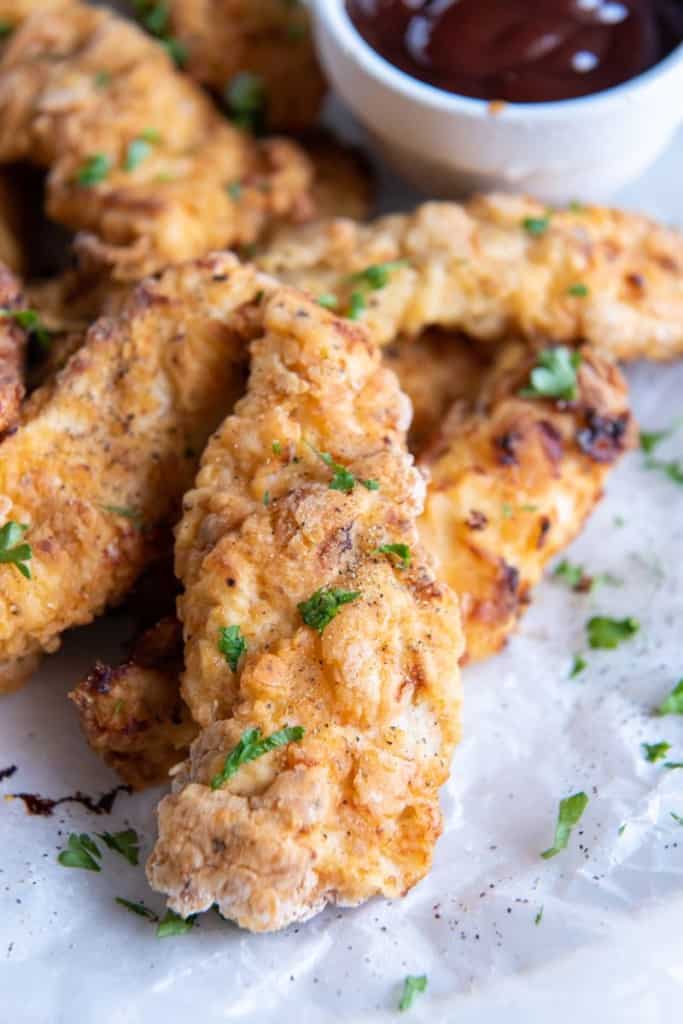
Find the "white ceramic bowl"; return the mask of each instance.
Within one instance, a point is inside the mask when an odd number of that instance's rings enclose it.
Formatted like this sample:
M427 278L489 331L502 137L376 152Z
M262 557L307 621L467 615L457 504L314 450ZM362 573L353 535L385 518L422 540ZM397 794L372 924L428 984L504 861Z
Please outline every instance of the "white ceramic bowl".
M666 146L683 118L683 45L649 71L621 85L591 96L559 102L498 105L445 92L415 79L391 65L364 41L346 14L344 0L313 0L316 39L322 63L336 91L371 133L389 163L408 180L432 195L455 196L474 190L504 189L527 192L556 203L577 197L600 200L639 175Z

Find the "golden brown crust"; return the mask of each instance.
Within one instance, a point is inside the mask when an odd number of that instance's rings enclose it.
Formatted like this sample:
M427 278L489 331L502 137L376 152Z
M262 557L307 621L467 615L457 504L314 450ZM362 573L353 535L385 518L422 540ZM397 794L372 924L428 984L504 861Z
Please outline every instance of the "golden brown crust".
M259 77L264 85L266 102L265 109L266 125L271 130L294 132L307 128L317 117L326 87L317 62L311 34L310 18L305 5L278 0L178 0L169 0L170 32L183 45L187 55L185 66L189 74L222 96L238 74L246 72Z
M336 294L340 311L348 310L352 291L359 289L351 275L377 263L405 260L406 265L393 270L384 288L366 292L367 309L359 315L380 343L387 343L401 331L416 334L429 325L462 330L482 340L502 340L509 336L542 337L569 343L588 341L619 359L671 359L683 353L683 236L636 214L592 206L551 211L532 199L505 195L478 197L463 206L452 203L427 203L410 214L391 215L364 226L342 219L281 233L256 255L259 267L314 295ZM539 234L523 226L530 219L546 224Z
M252 335L249 311L270 281L250 268L241 268L232 256L218 255L172 269L137 288L120 317L99 320L89 332L85 343L61 371L25 403L17 431L2 442L0 462L0 524L12 520L29 525L26 541L32 546L32 580L25 580L11 564L0 565L0 659L4 662L43 650L56 650L62 630L89 621L108 604L120 600L156 549L156 527L175 520L181 495L192 480L197 458L209 434L242 391L248 340Z
M271 219L299 213L311 181L311 168L299 147L283 139L257 141L228 123L189 77L175 71L167 53L134 25L108 12L74 2L28 18L13 34L0 59L0 162L27 160L49 170L46 192L47 215L72 229L89 233L79 244L111 266L115 277L135 280L168 264L202 255L212 249L253 241ZM105 162L103 171L83 180L84 170L92 159ZM138 145L136 160L130 162L131 144Z
M248 393L209 444L177 534L176 566L186 590L179 604L186 640L183 693L194 716L204 727L159 814L160 836L147 868L151 884L167 894L170 906L184 916L217 903L222 914L257 932L276 929L315 914L326 902L353 905L377 893L400 896L427 872L440 826L438 796L459 731L459 686L457 662L462 646L456 600L434 577L419 545L414 522L423 501L423 484L405 449L406 404L393 375L380 367L378 353L357 328L284 289L265 301L262 336L252 344L252 369ZM213 790L208 783L246 729L259 727L266 736L287 725L304 727L304 739L245 766L222 788ZM297 605L326 585L357 594L319 634L304 623ZM234 673L218 649L219 628L239 623L249 648ZM315 452L325 451L354 474L357 482L349 493L329 488L333 471ZM413 557L405 570L377 547L390 542L408 544Z
M582 362L578 373L579 395L574 403L526 398L518 393L526 385L536 357L523 343L511 343L500 353L476 408L467 413L460 408L447 420L420 461L431 476L425 511L419 523L421 539L436 561L442 577L460 596L469 660L480 659L494 654L506 641L548 562L577 535L602 493L607 474L620 455L634 443L635 425L629 410L626 383L615 365L585 346L582 350Z

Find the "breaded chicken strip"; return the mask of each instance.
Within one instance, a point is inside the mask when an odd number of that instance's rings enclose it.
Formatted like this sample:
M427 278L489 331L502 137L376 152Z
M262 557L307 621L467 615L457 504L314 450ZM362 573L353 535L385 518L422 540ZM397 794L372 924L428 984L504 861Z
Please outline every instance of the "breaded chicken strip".
M326 87L315 56L308 10L297 0L168 0L168 33L181 44L184 52L184 64L189 74L221 96L234 117L247 112L259 118L264 126L272 130L300 131L314 122L318 114Z
M476 198L463 207L453 203L427 203L410 214L391 215L366 226L342 219L293 231L281 231L272 243L257 253L257 263L265 270L316 296L336 297L336 310L366 322L379 343L386 343L402 331L415 334L430 325L461 329L478 339L499 340L512 335L574 343L584 340L608 350L615 359L669 359L683 353L683 235L632 213L589 206L550 211L533 200L508 194Z
M420 463L431 475L425 509L419 523L421 539L435 559L442 579L455 588L460 598L469 661L490 656L502 647L529 601L531 588L537 584L548 562L575 538L600 498L610 469L635 440L635 425L629 410L626 382L614 364L588 347L580 348L581 360L576 377L576 395L573 401L525 396L537 357L524 343L510 343L501 351L476 407L467 414L457 405Z
M137 279L168 264L202 255L213 248L252 242L272 218L286 217L306 204L312 171L301 149L283 139L258 142L226 121L189 77L175 71L169 56L137 27L109 12L73 2L26 19L13 34L0 59L0 162L24 160L49 169L46 190L47 215L72 229L92 233L81 244L112 267L115 278Z
M0 526L13 522L27 527L23 541L31 546L30 580L13 564L0 564L0 691L21 681L15 659L57 649L62 630L89 621L109 604L121 599L156 549L155 532L160 524L175 522L180 498L193 478L197 459L207 439L243 389L247 342L252 335L250 314L268 280L250 268L239 269L234 257L218 255L175 268L138 288L119 317L99 320L90 331L84 344L55 378L33 394L24 407L18 429L0 446Z
M0 263L13 272L20 273L25 270L25 245L21 230L21 208L22 198L15 189L10 175L0 172Z
M312 916L329 902L352 906L376 894L401 896L427 872L440 827L438 796L459 731L458 659L463 646L456 600L435 578L418 542L415 520L422 507L424 484L404 446L409 411L394 376L382 368L364 333L292 292L279 290L265 300L262 337L253 343L249 391L206 449L195 490L186 495L184 517L177 533L176 568L186 588L179 604L186 640L183 693L194 717L204 728L159 810L159 838L148 865L150 884L168 895L169 906L184 916L216 904L223 915L254 931L269 931ZM254 741L255 732L297 739L217 780L231 752Z
M0 263L0 440L15 424L19 416L19 410L25 391L25 359L27 339L27 329L22 324L21 314L26 308L20 284L13 274Z

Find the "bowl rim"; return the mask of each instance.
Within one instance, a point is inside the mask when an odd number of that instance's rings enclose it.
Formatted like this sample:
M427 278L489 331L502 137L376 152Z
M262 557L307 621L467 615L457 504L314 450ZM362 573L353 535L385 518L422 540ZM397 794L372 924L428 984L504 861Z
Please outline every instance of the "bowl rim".
M545 101L525 104L506 101L497 102L469 97L446 91L415 78L395 66L375 50L359 33L347 12L345 0L312 0L316 17L325 22L327 29L348 56L354 57L381 84L409 99L445 113L456 113L477 117L503 117L510 120L543 120L551 117L556 120L569 119L628 102L633 94L678 70L683 78L683 41L668 56L637 76L608 89L582 97L557 101Z

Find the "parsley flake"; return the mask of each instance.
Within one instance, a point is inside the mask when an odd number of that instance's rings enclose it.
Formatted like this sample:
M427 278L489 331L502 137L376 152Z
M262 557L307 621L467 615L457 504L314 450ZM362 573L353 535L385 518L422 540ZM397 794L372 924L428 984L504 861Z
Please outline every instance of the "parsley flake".
M683 762L674 762L666 761L663 766L664 768L668 770L683 769Z
M556 566L553 575L564 580L573 589L579 588L586 576L583 566L572 564L565 559Z
M101 183L107 176L112 166L111 160L108 155L101 153L97 153L87 158L77 173L76 180L78 184L84 187L89 187Z
M158 926L156 934L158 938L163 938L170 937L187 933L193 928L196 919L196 915L192 915L185 919L173 911L168 910Z
M98 837L102 840L109 849L120 854L123 857L133 866L137 866L139 862L139 838L137 832L132 828L115 833L97 833Z
M378 491L380 488L380 482L375 479L365 479L361 481L362 485L369 491Z
M4 20L0 21L0 38L5 38L13 32L15 27L11 22Z
M261 76L246 71L237 74L226 86L224 92L224 97L231 119L241 128L256 133L262 132L265 128L267 108L267 95L264 81Z
M536 926L540 925L543 917L544 910L544 906L542 905L536 915L535 914L534 922Z
M282 454L282 446L280 441L277 440L272 442L271 450L274 455L278 456Z
M569 286L566 293L574 297L587 297L589 294L589 289L587 285L580 283L575 283Z
M400 568L405 569L409 567L411 563L411 552L409 546L401 543L385 544L376 549L376 553L392 555L396 557L400 563Z
M131 141L128 146L124 163L124 169L128 172L134 171L144 160L148 158L152 150L152 145L159 141L160 137L157 132L153 130L149 130Z
M336 490L344 493L351 493L353 490L357 481L355 475L346 467L335 462L330 454L326 452L321 452L309 445L316 456L327 466L333 471L333 476L328 489ZM360 482L370 490L375 490L379 488L379 483L371 480L364 480Z
M102 89L107 87L111 81L111 73L105 70L100 70L94 77L94 84L97 89Z
M319 306L332 310L336 308L338 304L338 297L331 293L324 293L319 295L316 301Z
M671 816L678 825L683 826L683 816L678 815L674 812L670 812Z
M549 859L555 856L567 847L572 830L579 822L589 801L587 795L583 792L579 792L560 801L554 841L553 846L541 853L542 858Z
M569 678L572 679L576 677L588 667L588 663L582 655L577 654L574 657L571 670L570 669Z
M30 336L34 338L40 347L44 352L48 351L51 345L51 332L43 325L39 313L32 309L12 310L5 308L0 308L0 317L13 320L19 326L25 330Z
M683 417L678 417L670 427L657 431L646 432L642 430L639 435L639 441L641 450L646 454L651 454L661 442L672 436L679 428L683 422Z
M57 860L62 866L100 872L101 867L94 858L101 858L100 850L92 839L86 834L71 833L68 840L67 848L59 853Z
M577 370L581 362L581 354L564 346L545 349L539 353L537 365L532 369L530 376L530 386L521 390L519 396L531 398L556 398L571 401L576 399L578 392Z
M415 976L408 975L404 981L402 995L398 1005L399 1011L406 1011L412 1007L415 997L419 993L423 993L427 987L427 975Z
M527 217L522 221L522 225L525 231L532 237L540 237L545 234L549 227L550 222L549 217Z
M664 740L653 744L644 743L640 744L643 750L645 759L651 763L655 763L665 758L672 745Z
M595 616L590 619L587 624L587 633L590 646L594 649L615 649L621 643L635 635L639 630L640 626L639 622L631 617L620 620L607 617Z
M219 630L218 650L225 658L234 673L237 670L237 666L241 657L247 652L248 648L247 641L241 633L241 629L239 625L232 625L228 627L224 627Z
M210 783L212 791L219 789L235 775L241 766L255 760L272 751L293 742L300 742L304 735L304 728L300 726L282 728L268 737L262 737L260 729L256 728L247 730L233 749L226 757L222 771L213 776Z
M101 505L102 509L108 513L122 517L131 520L139 529L143 523L143 515L137 510L129 506L105 505Z
M409 265L406 260L396 260L368 266L362 270L350 276L349 282L353 284L361 284L366 286L372 290L380 290L386 286L392 273Z
M683 487L683 465L676 460L668 462L649 458L646 462L646 468L661 471L671 479L671 481Z
M21 541L28 530L28 525L9 520L0 530L0 563L13 564L20 573L27 579L31 579L31 569L26 563L32 559L32 549L30 545Z
M269 507L271 503L271 495L269 490L266 490L263 495L262 501L264 506Z
M182 41L174 37L169 36L159 40L161 44L176 65L181 69L186 64L188 55L187 48Z
M317 591L307 600L298 604L298 609L304 623L308 626L315 629L321 634L329 623L335 618L343 605L353 602L361 596L359 591L348 591L336 588L322 588Z
M226 186L226 190L235 203L240 201L242 194L242 183L238 180L230 183Z
M157 914L141 902L133 902L121 897L115 897L115 903L123 907L132 913L157 923L159 919Z
M364 295L358 291L354 291L351 295L349 305L349 309L347 314L347 318L353 320L357 320L367 307L366 301Z
M660 705L657 709L657 713L661 715L674 714L679 714L683 715L683 677L676 685L672 691Z

